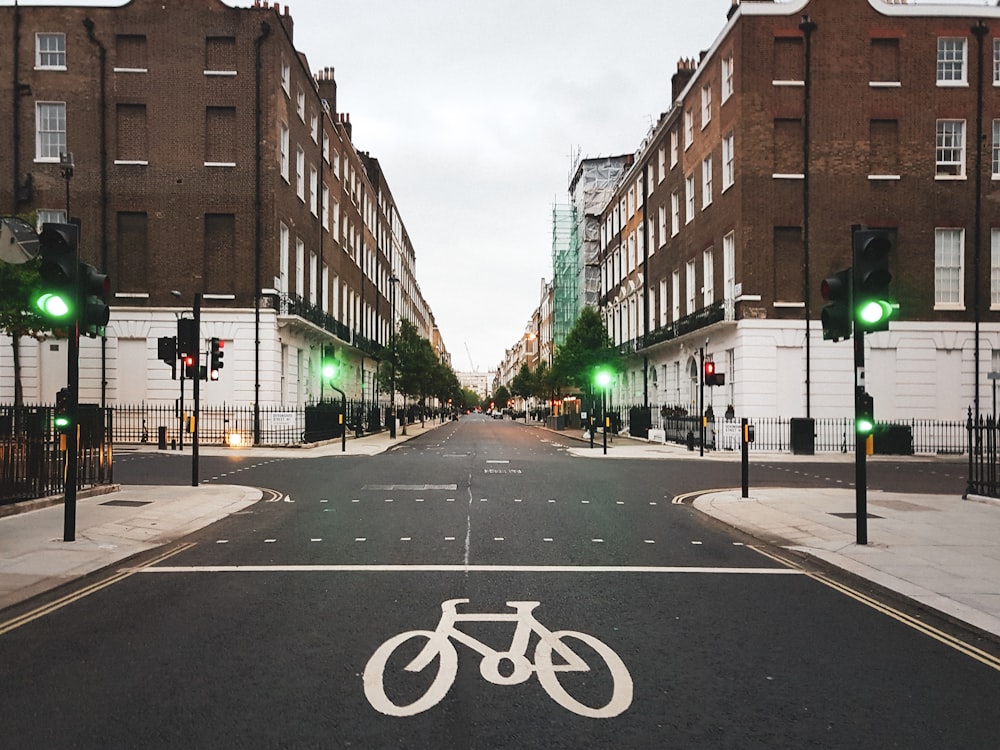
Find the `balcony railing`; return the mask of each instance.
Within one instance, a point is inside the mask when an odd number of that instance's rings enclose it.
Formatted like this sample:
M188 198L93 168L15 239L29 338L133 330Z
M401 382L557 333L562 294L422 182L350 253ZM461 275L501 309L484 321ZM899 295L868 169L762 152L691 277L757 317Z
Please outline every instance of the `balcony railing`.
M386 346L351 329L317 306L296 295L282 294L276 300L278 310L280 314L297 316L314 324L361 351L374 359L387 359L389 350Z
M734 300L724 299L717 301L706 307L658 329L645 336L637 341L636 351L678 338L718 322L736 320Z

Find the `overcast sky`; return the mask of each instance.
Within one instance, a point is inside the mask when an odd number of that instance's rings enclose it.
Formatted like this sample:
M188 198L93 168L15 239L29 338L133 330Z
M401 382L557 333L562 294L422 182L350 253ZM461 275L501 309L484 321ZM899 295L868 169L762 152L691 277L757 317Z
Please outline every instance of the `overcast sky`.
M542 279L551 280L552 207L567 200L571 155L578 149L584 158L634 152L657 117L670 106L670 80L680 57L694 57L711 45L724 26L732 0L294 0L287 5L295 24L294 41L314 72L328 66L336 69L339 111L350 113L355 147L379 159L415 249L418 280L457 370L493 371L524 331L539 301ZM26 2L21 5L117 5L122 2ZM253 0L226 4L245 7Z

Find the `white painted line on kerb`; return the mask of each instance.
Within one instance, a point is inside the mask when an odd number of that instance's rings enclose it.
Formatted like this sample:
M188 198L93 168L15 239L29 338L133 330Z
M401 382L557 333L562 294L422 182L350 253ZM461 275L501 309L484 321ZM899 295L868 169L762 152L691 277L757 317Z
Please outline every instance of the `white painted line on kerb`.
M122 569L142 573L266 573L289 572L441 572L578 573L627 573L751 575L805 575L805 571L789 568L692 567L670 566L583 566L509 565L438 565L428 564L406 565L346 565L324 564L320 565L258 565L214 566L155 566Z

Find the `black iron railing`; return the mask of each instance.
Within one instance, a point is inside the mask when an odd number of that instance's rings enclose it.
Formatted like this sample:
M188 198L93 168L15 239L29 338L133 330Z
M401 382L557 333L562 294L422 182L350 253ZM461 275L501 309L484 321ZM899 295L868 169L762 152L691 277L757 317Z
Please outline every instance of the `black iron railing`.
M972 494L1000 499L1000 456L998 456L998 443L1000 443L1000 427L994 415L981 416L974 420L970 409L966 424L969 449L969 469L967 495Z

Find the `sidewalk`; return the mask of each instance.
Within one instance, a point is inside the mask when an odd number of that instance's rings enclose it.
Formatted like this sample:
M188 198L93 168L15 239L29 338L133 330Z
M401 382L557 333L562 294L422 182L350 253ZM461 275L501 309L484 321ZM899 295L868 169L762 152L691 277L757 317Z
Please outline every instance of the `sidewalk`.
M852 489L753 488L745 500L739 490L715 492L698 497L692 507L761 540L802 553L914 600L948 616L1000 638L1000 503L960 499L958 495L908 495L868 491L868 545L856 545L855 494ZM261 500L261 491L247 487L207 484L197 487L129 486L120 491L78 499L75 542L63 542L63 508L61 504L0 518L0 609L139 553L173 541ZM246 455L306 458L343 455L375 455L441 425L428 422L424 428L413 424L392 440L386 433L347 441L344 454L339 441L313 448L292 449L200 447L200 455ZM571 455L592 460L631 458L673 460L697 457L681 446L666 446L615 437L605 457L600 443L569 448ZM751 454L750 462L775 460L848 461L854 457ZM706 453L706 460L739 461L739 453ZM169 452L190 460L190 450Z

